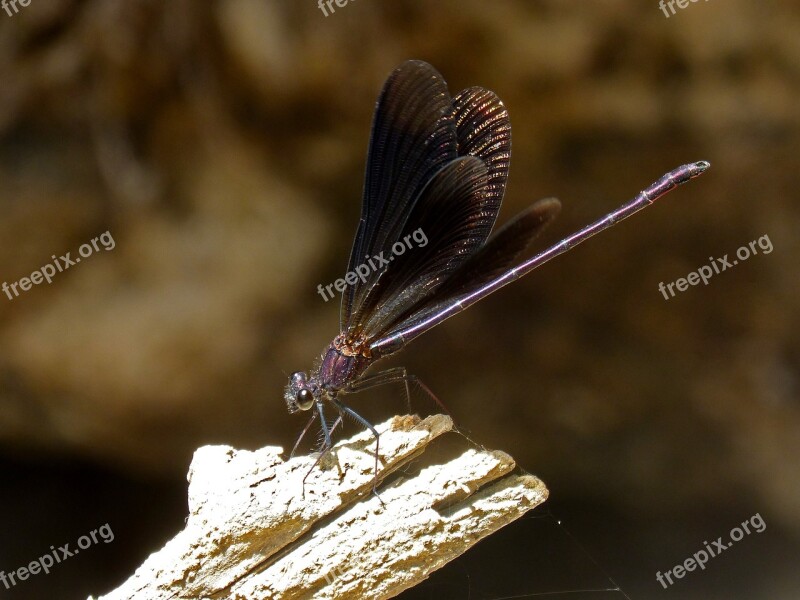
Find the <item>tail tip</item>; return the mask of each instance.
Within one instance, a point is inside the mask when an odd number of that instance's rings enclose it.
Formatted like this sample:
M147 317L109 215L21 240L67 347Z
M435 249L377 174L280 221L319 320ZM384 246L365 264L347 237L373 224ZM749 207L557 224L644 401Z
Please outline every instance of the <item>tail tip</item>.
M711 165L709 161L702 160L692 163L690 166L694 172L692 176L696 176L701 174L707 170Z

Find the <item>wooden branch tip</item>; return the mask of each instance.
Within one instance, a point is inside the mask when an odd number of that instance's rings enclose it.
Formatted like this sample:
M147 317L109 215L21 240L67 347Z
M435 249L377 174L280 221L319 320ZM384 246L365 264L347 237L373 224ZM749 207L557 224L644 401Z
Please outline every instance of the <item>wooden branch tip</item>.
M505 453L471 447L443 462L408 468L410 462L422 455L431 442L454 427L450 416L434 415L421 420L414 416L397 416L375 427L380 436L379 481L394 473L373 495L375 438L367 430L335 445L333 450L315 468L316 455L284 459L281 447L269 446L255 451L237 450L227 446L203 446L196 451L188 474L189 516L184 529L159 550L152 554L123 585L97 600L219 598L242 600L321 598L332 599L390 598L417 584L482 539L546 500L548 492L544 484L533 475L515 473L515 461Z

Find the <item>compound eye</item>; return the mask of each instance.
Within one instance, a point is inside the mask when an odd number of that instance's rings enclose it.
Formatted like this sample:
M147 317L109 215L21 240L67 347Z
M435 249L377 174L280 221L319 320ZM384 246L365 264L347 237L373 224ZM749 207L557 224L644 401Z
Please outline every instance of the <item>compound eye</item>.
M304 411L309 410L313 406L314 400L313 393L307 389L303 389L297 392L296 401L298 408Z

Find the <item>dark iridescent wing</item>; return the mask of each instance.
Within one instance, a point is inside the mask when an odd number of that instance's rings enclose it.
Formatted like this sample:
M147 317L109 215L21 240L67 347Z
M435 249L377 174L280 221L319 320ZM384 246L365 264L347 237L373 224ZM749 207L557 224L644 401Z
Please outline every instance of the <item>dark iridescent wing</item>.
M511 131L507 110L494 93L478 86L461 91L453 100L453 118L456 129L459 157L473 156L480 160L463 161L455 165L451 163L436 175L437 182L428 186L416 202L408 221L398 239L404 239L418 231L433 241L428 249L415 248L380 274L371 287L361 298L360 312L364 317L364 322L359 321L361 332L370 339L400 315L429 295L486 241L496 220L504 193L510 163ZM479 170L487 175L477 177Z
M363 333L368 339L378 334L411 306L433 293L453 273L480 248L490 233L495 217L495 212L487 209L488 172L484 161L473 156L464 156L452 161L436 174L422 192L403 232L403 238L409 240L409 246L401 255L392 257L394 261L366 299L369 309L365 314ZM428 240L422 247L413 240Z
M453 298L479 287L503 273L515 263L530 244L560 212L561 204L556 198L546 198L538 201L515 216L494 233L488 241L445 282L437 292L437 299Z
M472 155L482 159L487 166L488 177L486 210L494 213L493 226L503 198L510 165L511 147L511 128L507 110L499 98L492 91L479 87L473 87L460 91L453 100L459 156Z
M502 227L476 252L465 261L437 288L433 294L417 302L403 314L380 332L380 338L373 341L370 346L376 347L382 345L386 338L400 334L406 343L424 331L409 335L408 330L448 305L480 288L505 272L516 262L532 240L539 235L560 211L560 202L555 199L545 199L537 202L517 215Z
M391 74L384 85L375 110L367 159L361 218L351 253L348 272L365 263L368 258L389 250L399 237L424 186L443 166L457 157L456 132L452 116L452 101L443 78L433 67L423 61L406 61ZM340 312L340 330L351 332L359 327L364 311L363 300L384 272L372 270L365 281L360 281L344 290Z

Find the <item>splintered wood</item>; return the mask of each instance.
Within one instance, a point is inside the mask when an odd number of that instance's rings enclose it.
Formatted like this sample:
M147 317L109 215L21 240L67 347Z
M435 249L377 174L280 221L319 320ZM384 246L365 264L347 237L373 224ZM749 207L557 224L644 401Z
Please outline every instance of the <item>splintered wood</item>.
M281 447L266 447L256 451L236 450L227 446L205 446L196 451L189 473L189 516L184 530L146 560L123 585L98 600L220 598L235 600L326 598L334 599L390 598L417 584L483 538L546 500L548 492L543 483L533 476L514 474L515 461L503 452L470 448L448 461L407 472L379 488L379 498L372 494L375 439L366 431L336 445L333 453L309 474L303 491L302 481L315 461L313 455L283 460ZM376 427L380 434L380 479L419 456L430 442L453 427L450 417L436 414L421 421L415 417L396 417Z

